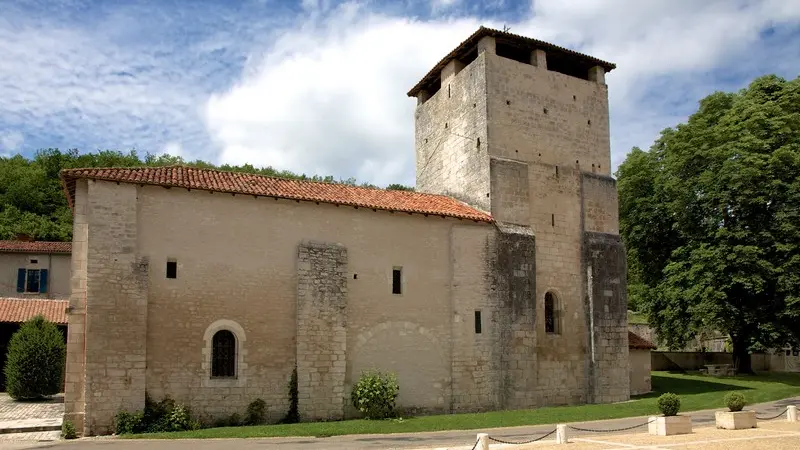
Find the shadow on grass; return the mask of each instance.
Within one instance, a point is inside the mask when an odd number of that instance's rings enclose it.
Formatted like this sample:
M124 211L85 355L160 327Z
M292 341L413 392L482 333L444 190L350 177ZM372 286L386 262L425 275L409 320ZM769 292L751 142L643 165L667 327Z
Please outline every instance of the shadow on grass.
M716 379L713 381L709 381L687 378L668 377L651 374L652 391L649 393L632 397L638 399L643 399L657 397L666 392L671 392L679 395L686 395L730 391L742 391L752 389L752 388L739 385L725 383L723 378Z

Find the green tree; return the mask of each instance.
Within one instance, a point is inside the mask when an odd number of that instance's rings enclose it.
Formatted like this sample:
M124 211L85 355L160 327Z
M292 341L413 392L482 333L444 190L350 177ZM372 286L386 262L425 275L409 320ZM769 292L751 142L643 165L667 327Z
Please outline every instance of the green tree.
M715 93L704 98L688 122L664 131L648 152L635 148L619 168L620 230L627 247L633 292L662 341L676 349L701 332L714 328L730 335L736 368L743 373L751 372L749 350L800 341L798 322L800 318L800 143L800 78L788 81L773 75L755 79L747 88L735 93Z
M4 370L6 378L6 386L8 394L15 399L36 399L54 395L61 391L65 363L66 349L63 336L55 324L47 321L40 315L24 323L12 337L9 343L7 354L7 361Z

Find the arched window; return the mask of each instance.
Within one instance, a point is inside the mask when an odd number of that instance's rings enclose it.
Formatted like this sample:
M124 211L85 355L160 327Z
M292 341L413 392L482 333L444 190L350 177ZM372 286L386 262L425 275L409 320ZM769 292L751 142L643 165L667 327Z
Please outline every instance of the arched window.
M212 340L211 377L231 378L236 376L236 339L233 333L227 330L220 330L215 333Z
M558 316L558 301L555 295L548 291L545 295L545 329L546 333L556 334L560 333L560 330Z

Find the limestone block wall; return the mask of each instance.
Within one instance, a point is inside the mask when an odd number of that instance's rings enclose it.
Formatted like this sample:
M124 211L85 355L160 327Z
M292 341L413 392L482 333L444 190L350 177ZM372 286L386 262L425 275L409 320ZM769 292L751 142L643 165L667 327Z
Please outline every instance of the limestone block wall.
M349 401L350 390L362 369L395 370L401 386L398 407L424 411L449 410L451 399L452 309L450 244L452 227L490 231L492 225L458 220L295 201L145 186L139 190L140 243L142 254L150 258L147 353L147 390L155 400L169 394L209 420L245 411L248 403L260 397L267 403L269 421L281 420L289 408L288 384L298 356L298 248L304 242L340 243L347 250L346 283L347 288L346 367L344 386L338 405L344 404L345 414L354 414ZM236 379L210 380L207 362L209 344L205 338L220 320L239 338L241 365ZM392 269L402 269L402 294L392 294ZM460 241L463 253L475 253L486 245L476 233L477 244ZM168 259L177 262L177 277L169 280L165 275ZM484 269L465 262L468 273ZM477 293L465 292L463 298L479 298Z
M441 88L426 101L416 107L415 114L416 186L419 191L445 194L461 200L475 207L488 211L490 203L489 171L487 147L487 117L485 65L485 58L482 52L477 58L458 72L443 79Z
M347 249L340 245L315 242L302 242L298 248L297 291L297 348L298 410L302 421L333 420L344 418L344 385L346 368L347 280Z
M498 224L498 231L494 238L490 280L491 298L500 310L499 316L500 336L499 346L501 354L501 378L500 395L503 408L517 409L534 407L538 404L537 391L538 380L536 376L538 367L537 362L536 307L535 303L536 283L536 243L535 238L529 227L504 224Z
M536 324L538 363L537 372L539 404L546 405L573 404L586 402L586 346L587 326L585 318L581 277L581 234L580 174L577 169L553 166L549 164L533 162L529 163L531 227L536 237L536 274L537 278L536 309L538 320ZM556 318L557 328L555 333L546 332L543 318L545 314L545 297L549 292L556 300Z
M627 319L626 265L624 248L619 236L605 233L588 232L584 234L584 253L587 321L591 332L589 336L588 381L589 403L605 403L629 400L630 392L630 385Z
M609 176L589 173L583 173L581 180L581 195L583 202L583 217L585 230L614 234L619 234L619 216L618 193L616 186L616 180Z
M486 52L485 57L488 132L491 156L540 163L608 175L610 174L610 142L607 85L570 76Z
M451 232L449 256L453 262L450 301L452 312L452 402L451 411L458 412L495 410L502 407L501 392L502 379L500 338L507 337L508 333L501 307L496 296L491 295L490 278L493 269L487 262L496 253L494 249L496 238L494 227L454 226ZM475 321L479 322L477 330Z
M87 214L88 196L88 181L83 181L77 182L73 208L73 237L71 261L71 288L70 303L68 315L67 352L65 371L65 390L64 403L65 411L64 420L72 421L77 433L86 435L90 432L85 421L85 357L87 278L88 244L88 235L89 227Z
M111 429L113 415L121 409L134 411L144 408L147 328L148 261L144 258L139 258L137 250L138 227L137 186L89 180L86 208L88 226L86 271L85 378L85 428L89 434L105 434Z

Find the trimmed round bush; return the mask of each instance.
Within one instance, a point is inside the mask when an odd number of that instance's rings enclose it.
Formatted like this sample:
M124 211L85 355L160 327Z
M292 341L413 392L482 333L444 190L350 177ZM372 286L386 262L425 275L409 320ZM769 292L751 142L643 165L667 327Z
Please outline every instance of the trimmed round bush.
M382 419L392 417L394 413L395 402L399 389L396 379L396 375L392 373L383 373L379 371L367 371L362 373L361 377L353 387L351 394L351 399L354 407L363 413L366 419Z
M745 397L742 393L736 392L731 392L726 395L724 399L725 403L731 412L738 412L742 410L746 403Z
M7 353L7 361L4 369L7 393L15 400L29 400L45 398L58 393L62 390L62 383L65 364L66 350L63 336L55 324L46 320L40 315L22 324L19 330L14 334L10 340Z
M680 399L676 394L672 393L665 393L660 396L657 401L657 406L660 412L665 416L673 416L677 415L680 409Z

